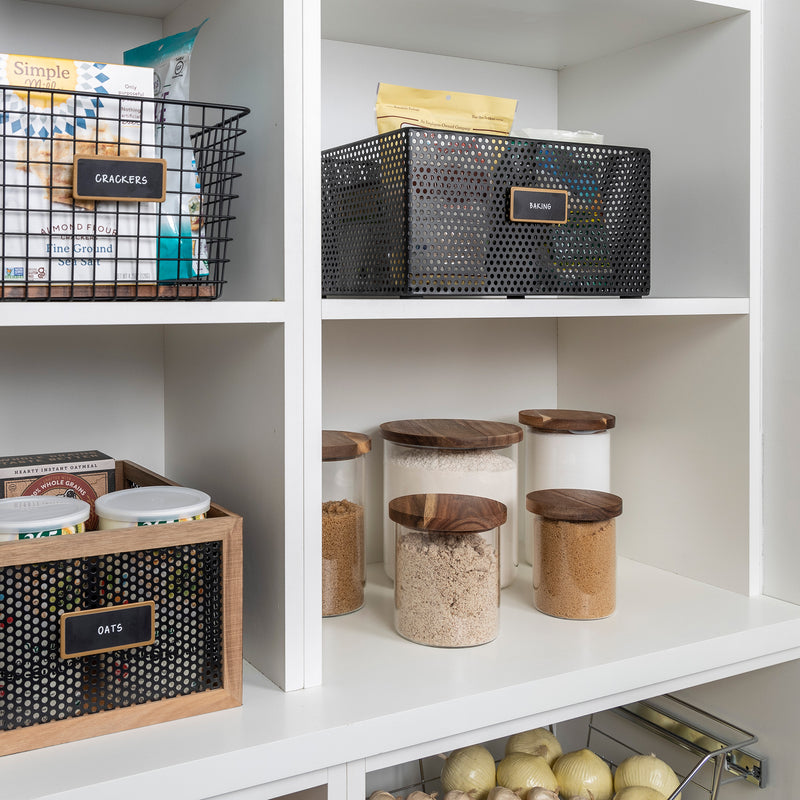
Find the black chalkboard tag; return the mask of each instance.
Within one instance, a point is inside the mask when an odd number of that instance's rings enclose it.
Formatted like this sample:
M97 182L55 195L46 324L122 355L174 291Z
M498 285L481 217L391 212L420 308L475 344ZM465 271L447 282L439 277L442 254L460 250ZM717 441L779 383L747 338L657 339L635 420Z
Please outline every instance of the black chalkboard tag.
M166 161L162 159L98 155L75 155L73 167L73 197L77 199L86 199L143 202L163 202L166 194Z
M61 632L61 658L65 659L153 644L155 640L155 601L142 602L103 608L64 613L60 618Z
M510 201L510 220L517 222L531 222L561 224L567 222L569 192L565 190L556 190L532 188L512 187Z

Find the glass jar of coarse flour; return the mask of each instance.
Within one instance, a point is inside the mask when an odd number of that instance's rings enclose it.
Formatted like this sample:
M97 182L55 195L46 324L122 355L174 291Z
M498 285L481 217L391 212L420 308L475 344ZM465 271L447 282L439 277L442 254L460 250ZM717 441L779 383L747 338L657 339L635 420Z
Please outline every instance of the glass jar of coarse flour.
M384 568L389 578L394 579L394 527L388 515L388 502L397 497L416 494L455 494L481 496L503 503L507 509L507 519L500 529L500 586L507 587L514 581L518 560L518 446L523 437L523 429L516 424L492 421L463 419L410 419L382 423L380 429L385 442L383 464L384 535L383 540Z
M467 647L488 643L497 637L499 622L500 588L500 526L506 521L506 507L501 503L492 499L467 495L442 494L419 494L394 498L388 505L388 515L395 528L395 552L394 617L395 629L403 637L417 643L440 647Z
M322 613L324 617L335 616L352 612L362 607L364 600L365 570L365 551L364 538L365 454L371 450L371 440L366 434L345 431L323 430L322 435Z
M615 417L611 414L600 412L564 409L532 409L519 411L519 422L525 426L525 493L549 489L589 489L606 492L610 491L610 432L615 426ZM522 557L532 565L532 517L527 517Z

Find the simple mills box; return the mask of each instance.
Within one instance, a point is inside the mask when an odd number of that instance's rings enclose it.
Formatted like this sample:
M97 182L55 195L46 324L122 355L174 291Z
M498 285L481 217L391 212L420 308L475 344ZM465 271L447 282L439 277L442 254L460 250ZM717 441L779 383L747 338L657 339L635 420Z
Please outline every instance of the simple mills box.
M155 140L154 106L139 99L153 96L153 70L146 68L0 53L0 81L4 112L0 117L0 135L3 139L3 160L0 171L3 177L3 278L5 282L144 281L156 281L156 224L153 205L150 214L119 214L115 203L77 197L73 191L73 170L76 156L152 157Z
M0 457L0 496L7 497L46 495L65 495L89 502L92 510L86 529L93 530L96 526L94 503L97 497L115 490L115 459L97 450L87 450Z

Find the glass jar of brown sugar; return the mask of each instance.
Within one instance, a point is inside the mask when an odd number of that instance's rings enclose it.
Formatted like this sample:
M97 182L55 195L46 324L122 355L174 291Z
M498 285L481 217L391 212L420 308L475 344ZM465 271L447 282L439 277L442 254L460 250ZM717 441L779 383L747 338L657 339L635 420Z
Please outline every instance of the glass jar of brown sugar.
M407 495L392 499L388 505L388 514L395 527L395 629L403 637L417 643L440 647L467 647L488 643L497 637L499 622L500 586L500 528L507 520L507 507L499 501L477 496L439 493Z
M598 619L612 615L616 605L616 533L615 518L622 513L622 499L616 495L594 490L566 489L532 491L526 497L526 507L533 515L533 587L535 608L549 615L569 619Z
M322 615L328 617L349 613L361 608L364 602L365 568L364 525L364 497L365 493L364 456L371 448L371 439L364 434L344 431L324 430L322 434Z

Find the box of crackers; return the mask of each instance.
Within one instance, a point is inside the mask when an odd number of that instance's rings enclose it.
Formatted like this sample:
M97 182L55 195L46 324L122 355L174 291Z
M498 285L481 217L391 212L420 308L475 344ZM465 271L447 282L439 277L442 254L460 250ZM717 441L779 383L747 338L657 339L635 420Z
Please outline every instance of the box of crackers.
M72 185L75 156L110 159L151 158L155 143L154 103L139 98L153 98L153 70L149 68L0 53L0 92L4 109L0 117L0 143L3 149L0 176L3 186L3 282L10 283L136 282L157 280L157 237L155 204L142 204L133 212L120 212L120 203L77 196Z
M89 502L91 509L90 517L87 523L87 530L96 530L97 520L94 510L94 501L100 496L115 489L115 459L97 450L84 450L0 457L0 496L7 497L46 495L63 495L77 498Z

